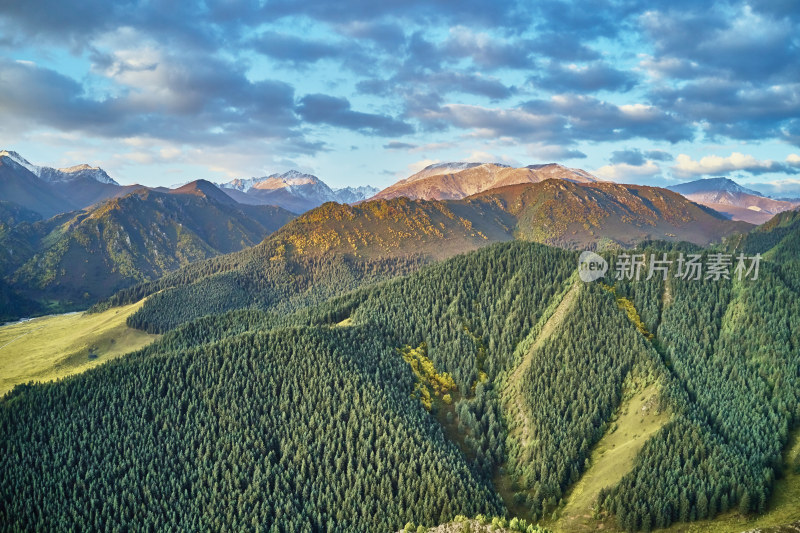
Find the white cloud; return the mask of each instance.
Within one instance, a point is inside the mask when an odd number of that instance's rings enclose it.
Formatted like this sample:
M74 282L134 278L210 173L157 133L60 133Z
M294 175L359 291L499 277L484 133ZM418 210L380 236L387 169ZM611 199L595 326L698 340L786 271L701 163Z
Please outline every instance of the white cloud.
M625 182L633 178L651 177L660 174L661 169L655 162L647 160L643 165L633 165L626 163L621 163L602 166L593 172L597 176L601 178L617 182Z
M748 186L774 197L779 197L800 198L800 179L794 178L790 178L788 179L776 180L759 183L748 184Z
M724 157L714 155L706 156L698 160L692 159L689 155L681 154L677 156L675 165L671 167L676 176L685 177L720 174L735 171L742 171L754 174L760 174L774 172L784 172L791 171L791 167L800 167L800 157L793 153L787 157L785 163L778 162L771 160L760 160L751 155L744 154L739 152L733 152L730 156Z
M457 127L473 129L479 137L492 138L509 135L529 139L547 139L553 136L552 130L561 127L561 118L551 114L539 114L520 109L488 108L474 105L460 104L446 104L440 110L428 112L426 118L436 120L446 120Z

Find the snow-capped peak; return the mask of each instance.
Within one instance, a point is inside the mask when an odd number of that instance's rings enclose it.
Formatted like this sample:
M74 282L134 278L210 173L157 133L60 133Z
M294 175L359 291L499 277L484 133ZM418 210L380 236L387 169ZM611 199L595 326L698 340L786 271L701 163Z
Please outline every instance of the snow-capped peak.
M338 188L333 190L337 202L350 204L362 201L372 197L380 191L377 187L368 186L349 187Z
M284 192L294 197L299 198L316 205L331 201L341 203L353 203L365 200L377 193L378 189L370 186L348 187L333 189L316 176L295 170L290 170L283 173L277 173L262 177L238 178L225 183L218 184L220 188L234 189L247 194L262 195L266 194L273 198L273 193Z
M0 153L0 157L6 157L15 163L24 168L28 170L38 177L41 172L41 167L34 165L29 162L24 158L14 151L2 150Z
M415 174L397 183L409 183L424 179L432 176L444 174L457 173L461 171L483 166L504 168L509 166L501 163L473 162L443 162L429 165L424 168Z
M287 188L305 185L312 185L321 184L328 188L321 180L315 176L294 170L290 170L282 174L275 173L268 176L245 178L237 178L225 183L218 184L220 187L238 190L245 193L253 188L265 190Z
M93 167L87 164L81 164L75 166L57 169L46 169L55 171L51 173L46 173L51 177L50 181L72 181L76 179L83 178L92 179L100 183L118 185L118 183L114 180L100 167ZM41 178L46 179L44 168L40 176Z
M764 196L762 193L742 186L727 177L717 177L713 178L707 178L693 181L669 187L668 188L681 194L723 193L738 194L745 194L757 196Z
M24 158L14 151L2 150L0 153L0 157L7 157L15 163L25 168L39 178L49 183L58 182L67 182L82 178L87 178L92 179L100 183L118 185L105 171L98 167L93 167L87 164L82 164L60 169L49 167L33 165Z

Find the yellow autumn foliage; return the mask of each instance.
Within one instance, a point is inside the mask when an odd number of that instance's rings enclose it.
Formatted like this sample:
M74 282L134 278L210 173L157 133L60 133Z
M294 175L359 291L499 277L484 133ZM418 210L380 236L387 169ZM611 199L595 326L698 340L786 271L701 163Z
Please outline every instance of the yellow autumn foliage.
M417 380L413 396L418 397L427 410L431 410L434 397L441 397L448 405L453 400L448 392L456 390L456 385L452 375L446 372L438 373L433 363L427 356L427 346L423 343L416 348L407 345L399 350L403 358L410 366ZM447 402L444 397L449 398Z

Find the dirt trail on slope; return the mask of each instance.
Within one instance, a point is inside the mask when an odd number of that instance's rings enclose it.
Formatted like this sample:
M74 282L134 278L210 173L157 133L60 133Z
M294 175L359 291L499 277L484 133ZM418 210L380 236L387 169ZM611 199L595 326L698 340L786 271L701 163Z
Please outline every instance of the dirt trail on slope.
M564 295L553 313L542 327L534 343L524 356L522 361L510 375L507 381L506 408L510 419L515 422L515 427L512 432L524 449L530 443L532 435L530 424L533 417L528 408L526 403L522 397L522 380L532 363L534 354L563 322L573 305L582 283L576 280Z

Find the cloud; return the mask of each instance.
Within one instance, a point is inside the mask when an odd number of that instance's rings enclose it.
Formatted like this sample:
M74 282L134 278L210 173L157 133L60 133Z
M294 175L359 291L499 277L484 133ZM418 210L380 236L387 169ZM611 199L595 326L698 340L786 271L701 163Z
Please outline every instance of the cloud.
M586 154L578 150L568 148L564 146L552 145L534 143L527 146L527 152L534 157L542 161L549 161L558 162L571 159L583 159L588 158Z
M285 33L266 31L251 41L251 45L257 52L281 61L285 61L295 64L312 63L323 59L337 57L343 53L342 49L332 44L321 41L306 39Z
M499 155L482 150L473 150L465 157L460 159L461 161L477 163L497 163L507 165L513 167L519 167L523 165L520 162L514 158L504 154Z
M646 104L632 104L618 105L585 95L557 95L548 100L535 100L524 103L522 107L536 112L553 114L564 117L569 126L568 131L561 132L558 136L563 142L580 140L611 141L638 138L675 142L693 139L695 129L675 115L664 111L657 106Z
M284 147L290 150L293 140L299 152L315 151L313 144L304 141L296 128L300 124L294 113L294 89L286 83L270 80L251 82L233 65L211 58L183 58L179 61L155 49L146 46L136 50L118 50L96 69L113 84L116 94L92 96L78 81L46 68L0 59L0 115L3 128L15 128L22 123L27 130L37 127L48 127L67 132L79 131L100 138L150 137L188 143L225 145L239 139L270 138L284 141Z
M407 167L408 171L407 176L415 174L419 172L428 166L442 162L438 159L423 159L410 164Z
M752 156L737 152L733 152L729 157L722 157L714 155L702 157L698 162L684 153L677 156L675 165L670 168L677 177L687 177L722 174L730 172L744 172L755 175L774 173L800 174L800 157L792 153L784 163L768 160L759 160Z
M651 178L661 174L661 169L657 164L652 161L645 161L640 164L632 164L624 162L603 166L595 170L594 174L601 178L617 182L627 182L633 179L642 178Z
M297 108L298 114L307 122L317 124L326 124L355 131L383 136L403 135L413 133L414 129L410 124L385 115L364 113L351 110L351 104L347 99L321 94L313 94L302 97Z
M496 2L465 0L459 3L418 0L352 0L345 9L327 0L218 0L181 2L164 10L163 2L86 0L79 6L55 0L10 3L0 11L0 56L29 62L0 59L0 133L29 137L47 132L74 134L100 144L111 139L155 139L167 146L244 146L249 143L285 150L287 158L353 145L352 131L393 139L384 149L422 151L433 158L456 146L463 152L467 142L481 142L489 153L529 153L550 161L586 157L587 145L601 142L611 144L610 166L626 164L637 168L672 159L669 154L646 149L647 143L699 141L731 145L730 140L752 140L765 151L752 154L762 159L777 142L800 146L800 45L796 30L800 21L798 2L726 0L709 4L680 0L665 4L596 0L588 10L585 3L556 0ZM357 110L353 92L368 95L369 109ZM766 168L794 172L796 165L779 161ZM765 166L754 165L734 172L766 173ZM488 142L517 144L516 152ZM419 137L396 139L419 131ZM612 172L635 172L620 166Z
M659 150L643 151L636 149L628 149L630 150L613 151L609 161L613 164L623 163L635 166L639 166L644 165L646 161L670 161L674 159L671 154Z
M598 61L583 65L568 64L564 65L556 62L551 62L543 74L533 77L530 81L538 86L554 91L560 91L584 93L596 92L601 90L626 92L632 89L637 83L636 76L632 73L616 69L603 62Z
M343 24L353 20L362 21L380 21L389 17L407 22L424 20L429 25L441 24L451 26L458 24L465 24L486 29L501 28L522 30L530 27L534 14L525 9L516 1L491 3L480 0L462 0L456 4L445 2L431 2L427 0L391 0L387 2L376 2L372 0L355 0L348 2L347 9L342 9L341 5L324 0L307 0L303 2L297 2L293 0L272 0L265 4L262 13L270 20L297 17L303 17L334 24Z
M746 185L770 196L778 198L787 198L800 199L800 179L792 178L776 180L765 182L748 184Z
M709 135L724 136L736 139L753 139L775 137L780 137L782 128L790 124L800 111L800 83L785 84L762 87L750 82L735 82L714 78L709 79L705 78L683 84L680 88L661 88L652 92L654 100L659 106L670 110L689 121L701 123Z
M397 141L391 141L383 146L383 148L391 150L405 150L412 149L417 147L417 145L409 143Z
M732 14L729 7L720 4L703 10L650 11L641 16L640 23L654 44L657 60L675 59L699 64L708 75L741 81L763 80L772 82L786 82L794 80L800 61L796 39L796 26L788 20L756 12L747 4L735 7Z
M531 57L530 42L523 40L511 41L497 38L485 32L477 33L463 26L450 27L448 38L441 47L440 54L449 58L470 58L474 64L482 68L490 69L505 68L515 68L520 69L533 67L535 63Z
M481 137L492 138L507 136L533 141L540 141L550 139L554 132L563 129L565 121L560 117L550 114L539 114L523 109L486 108L480 106L460 104L447 104L436 110L429 110L423 118L427 120L442 121L456 127L475 130Z
M402 46L405 42L405 33L400 25L393 23L378 21L353 20L340 23L336 26L342 34L353 38L372 41L381 47L385 49L393 51Z
M558 32L549 31L541 33L530 42L530 49L546 57L557 60L564 61L592 61L600 58L600 54L595 50L583 43L572 34L565 32Z

